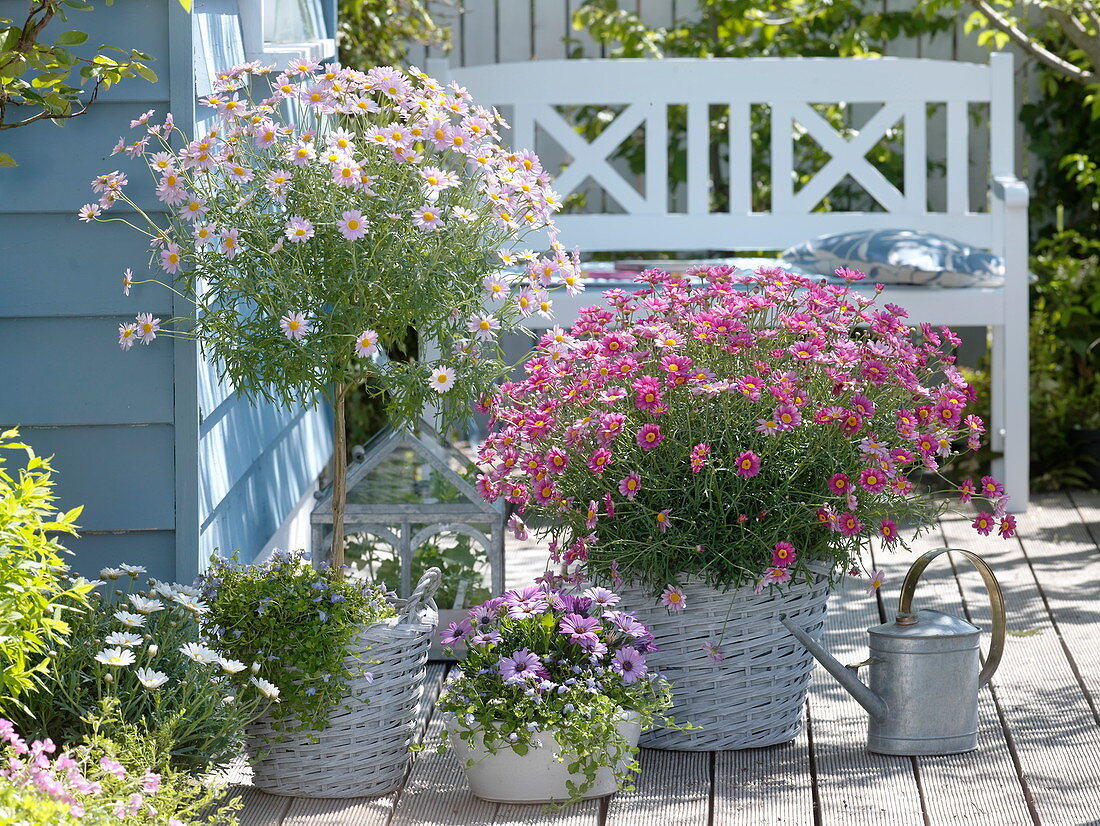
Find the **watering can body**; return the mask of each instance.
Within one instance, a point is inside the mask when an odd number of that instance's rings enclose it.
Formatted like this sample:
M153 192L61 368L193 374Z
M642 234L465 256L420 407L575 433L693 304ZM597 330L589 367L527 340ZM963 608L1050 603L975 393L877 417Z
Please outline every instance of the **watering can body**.
M870 656L862 663L843 666L795 624L784 617L781 621L870 714L867 747L872 752L897 755L940 755L971 751L977 747L978 711L978 692L995 670L1004 647L1005 617L1003 598L991 570L981 559L965 550L943 549L927 553L912 566L903 586L896 620L868 629ZM911 611L911 601L917 580L929 561L950 550L962 553L980 569L993 607L993 640L983 669L981 662L980 629L965 620L932 610ZM859 679L859 669L866 667L867 684Z

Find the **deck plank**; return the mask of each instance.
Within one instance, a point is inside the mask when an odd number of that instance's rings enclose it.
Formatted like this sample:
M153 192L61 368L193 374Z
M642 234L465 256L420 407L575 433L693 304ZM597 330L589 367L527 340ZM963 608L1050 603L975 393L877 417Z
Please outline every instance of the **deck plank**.
M865 750L867 713L822 667L817 666L810 692L810 712L821 824L847 826L883 826L925 826L921 799L911 758L872 754ZM877 601L863 592L864 581L846 577L830 598L823 645L842 663L861 661L867 657L867 628L881 623Z
M641 771L636 780L637 789L633 792L616 794L609 801L606 819L607 826L692 826L707 822L710 803L711 777L711 760L709 755L700 752L661 751L645 749L640 754Z
M601 807L601 800L589 800L580 802L563 809L554 809L546 805L534 804L500 804L493 823L499 826L596 826L600 823Z
M1044 505L1036 501L1026 514L1018 514L1021 541L979 536L969 526L969 518L954 516L941 520L946 541L954 547L964 547L982 556L993 566L1006 599L1009 632L1004 659L991 684L1003 714L1041 823L1054 825L1095 823L1100 809L1100 733L1043 602L1032 571L1021 547L1048 541L1039 527L1037 513ZM979 576L960 568L959 576L971 622L987 628L991 619Z
M1071 498L1064 494L1036 497L1036 507L1029 511L1023 539L1023 547L1056 630L1082 684L1096 723L1100 726L1100 644L1095 633L1100 621L1100 604L1085 595L1100 595L1100 551L1094 531L1100 527L1100 498L1091 498L1086 494Z
M986 687L979 692L979 748L971 753L915 758L929 822L933 824L950 823L1008 826L1032 826L1035 822L1027 800L1028 792L1011 753L992 692ZM914 605L917 609L928 608L959 617L965 616L962 598L953 568L946 559L939 559L926 569L916 593ZM881 595L888 620L896 611L898 593L906 572L916 556L943 544L941 535L920 540L912 553L876 553L876 565L886 573L887 582ZM983 639L983 649L988 643L988 627Z
M809 734L805 728L793 742L768 748L718 752L715 757L713 802L715 826L732 826L736 824L781 824L785 826L814 826L814 796L810 764ZM706 823L705 819L693 823Z
M240 826L280 826L287 810L292 802L292 798L271 795L249 786L236 786L231 793L241 798L242 802L239 821Z

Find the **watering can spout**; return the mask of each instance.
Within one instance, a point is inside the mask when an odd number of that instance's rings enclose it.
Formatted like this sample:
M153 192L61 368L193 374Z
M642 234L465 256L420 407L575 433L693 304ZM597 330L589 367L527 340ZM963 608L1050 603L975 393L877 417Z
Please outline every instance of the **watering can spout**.
M882 722L886 719L888 710L885 702L859 679L854 668L847 667L839 662L801 628L789 620L786 616L781 616L780 621L844 687L876 721Z

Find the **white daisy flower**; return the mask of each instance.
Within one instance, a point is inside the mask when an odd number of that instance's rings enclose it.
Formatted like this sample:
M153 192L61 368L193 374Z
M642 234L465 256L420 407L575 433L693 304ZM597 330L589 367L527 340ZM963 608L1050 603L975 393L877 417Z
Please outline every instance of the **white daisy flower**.
M141 636L128 632L113 632L106 637L104 641L106 645L111 646L133 647L141 644L143 640Z
M235 674L245 670L248 666L239 661L220 657L219 662L224 671L230 674Z
M116 580L125 574L125 571L118 568L105 567L99 571L99 576L104 579Z
M126 648L118 647L105 649L96 654L94 659L106 665L117 667L130 665L134 663L136 658L133 651Z
M146 689L157 689L170 679L164 673L148 668L139 668L136 673L139 681Z
M114 613L114 617L125 626L131 628L139 628L145 625L146 618L142 615L126 611L120 610Z
M150 614L163 609L163 603L155 599L148 599L136 594L130 594L129 599L136 611L141 614Z
M451 389L455 382L455 373L453 369L446 367L442 367L432 372L429 383L432 390L441 394Z
M120 564L119 568L126 573L135 578L140 575L147 573L147 569L145 567L137 565Z
M193 596L182 594L178 594L175 599L178 604L195 614L203 614L209 611L207 604Z
M179 649L185 656L197 663L206 665L219 663L220 658L219 654L211 649L196 643L188 643Z
M264 696L272 700L278 701L280 692L279 688L272 683L266 680L254 676L251 681Z

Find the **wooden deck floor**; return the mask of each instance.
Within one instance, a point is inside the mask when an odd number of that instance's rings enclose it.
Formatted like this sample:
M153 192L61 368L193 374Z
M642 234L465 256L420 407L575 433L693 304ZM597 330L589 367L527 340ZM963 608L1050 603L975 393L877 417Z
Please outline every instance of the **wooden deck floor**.
M308 800L271 797L245 785L235 789L244 799L242 824L252 826L406 826L410 824L558 824L562 826L720 826L724 824L783 824L787 826L935 826L959 823L995 826L1100 826L1100 494L1041 496L1019 520L1019 541L977 537L961 518L943 520L940 534L921 538L918 552L947 544L976 551L994 566L1008 605L1009 632L1004 659L990 687L981 691L981 744L974 754L913 759L869 754L863 748L866 725L863 711L820 667L814 675L805 730L793 743L766 749L715 753L643 751L637 791L556 811L543 807L493 805L471 797L453 756L428 750L416 758L403 790L376 800ZM831 598L825 643L843 662L864 658L867 628L882 621L894 609L900 580L913 557L897 554L875 560L890 578L879 598L868 597L856 581L842 588ZM969 618L988 628L988 612L979 576L939 559L927 572L915 603ZM510 582L526 576L544 560L533 549L509 555ZM422 718L426 743L438 743L439 721L426 706ZM431 672L433 692L438 690L444 667L435 664Z

